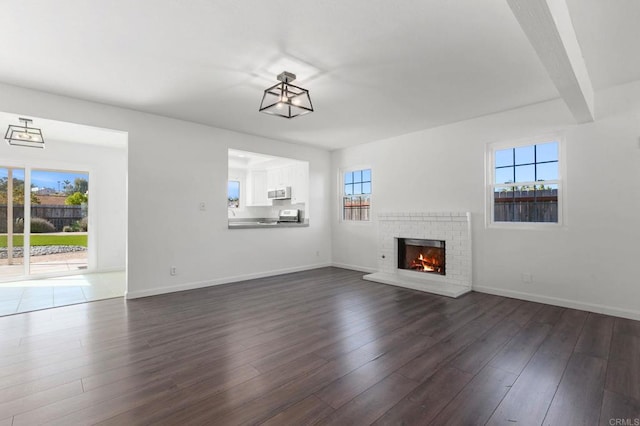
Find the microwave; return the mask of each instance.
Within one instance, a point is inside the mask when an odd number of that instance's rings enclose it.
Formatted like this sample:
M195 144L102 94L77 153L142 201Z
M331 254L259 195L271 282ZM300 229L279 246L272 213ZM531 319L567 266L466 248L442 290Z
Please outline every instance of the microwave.
M268 199L282 200L283 199L291 199L291 186L277 189L268 190Z

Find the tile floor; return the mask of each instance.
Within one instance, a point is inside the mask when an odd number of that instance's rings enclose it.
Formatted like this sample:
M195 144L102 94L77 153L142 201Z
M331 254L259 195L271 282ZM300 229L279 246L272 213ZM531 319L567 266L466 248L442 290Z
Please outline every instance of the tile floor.
M97 273L44 279L7 282L0 282L0 316L80 303L124 296L126 279L124 270L119 272Z

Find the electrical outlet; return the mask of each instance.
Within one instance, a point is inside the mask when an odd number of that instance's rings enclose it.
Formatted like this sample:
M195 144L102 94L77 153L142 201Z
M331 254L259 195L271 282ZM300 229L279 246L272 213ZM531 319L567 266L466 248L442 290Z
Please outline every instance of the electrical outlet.
M319 257L320 255L320 251L318 251L320 250L316 251L316 256Z
M529 284L533 282L533 275L530 273L522 273L521 278L523 283L525 283Z
M199 209L200 211L204 211L206 210L206 206L205 202L200 202L199 205Z
M170 275L175 276L177 273L177 268L175 266L171 266L170 269Z

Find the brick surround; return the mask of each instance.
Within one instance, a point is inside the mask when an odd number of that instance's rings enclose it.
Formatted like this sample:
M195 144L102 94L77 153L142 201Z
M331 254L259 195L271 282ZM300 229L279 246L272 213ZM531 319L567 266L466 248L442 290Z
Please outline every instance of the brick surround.
M472 278L471 222L469 212L411 212L409 213L382 213L378 215L379 230L378 235L378 272L364 277L367 279L455 297L471 290ZM446 241L446 275L425 274L413 271L397 270L397 238L408 238L442 240Z

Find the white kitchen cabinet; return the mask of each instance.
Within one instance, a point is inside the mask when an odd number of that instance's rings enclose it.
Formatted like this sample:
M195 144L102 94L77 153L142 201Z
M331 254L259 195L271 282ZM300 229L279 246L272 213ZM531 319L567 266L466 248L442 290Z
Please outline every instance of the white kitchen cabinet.
M283 188L291 185L291 176L290 167L281 167L277 168L272 168L267 171L267 180L269 189L274 189Z
M271 168L264 170L253 170L249 172L252 189L252 205L271 205L270 201L267 197L267 190L291 187L292 198L291 203L296 204L308 202L308 164L296 162L290 165L282 167Z
M277 185L277 178L275 169L270 169L266 171L266 177L267 185L269 190L276 189Z
M272 201L268 199L268 170L250 170L248 173L247 206L270 206Z
M289 173L292 190L292 203L297 204L308 202L308 164L297 164L289 168Z
M281 186L283 187L292 186L292 172L291 174L292 168L293 167L289 166L280 169L280 176Z

